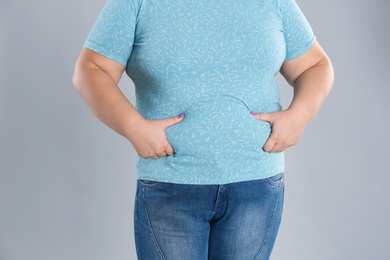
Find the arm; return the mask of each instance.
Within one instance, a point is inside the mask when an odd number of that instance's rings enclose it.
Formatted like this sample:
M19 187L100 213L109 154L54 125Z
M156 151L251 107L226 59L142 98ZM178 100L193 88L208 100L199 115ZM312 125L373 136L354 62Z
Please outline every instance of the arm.
M271 125L272 131L270 136L263 148L266 152L280 152L297 143L301 136L305 127L315 116L332 88L334 78L333 69L330 61L326 54L316 41L311 48L304 54L292 60L286 61L282 66L280 71L289 84L294 88L294 97L288 109L273 113L265 114L261 113L253 115L259 120L268 121Z
M91 50L84 48L81 53L76 63L73 79L73 83L85 102L93 113L105 124L129 140L133 145L138 154L142 157L147 158L155 158L159 156L172 155L174 151L166 139L165 132L166 128L181 121L182 117L175 117L162 120L145 120L123 94L120 90L117 85L125 69L124 66Z

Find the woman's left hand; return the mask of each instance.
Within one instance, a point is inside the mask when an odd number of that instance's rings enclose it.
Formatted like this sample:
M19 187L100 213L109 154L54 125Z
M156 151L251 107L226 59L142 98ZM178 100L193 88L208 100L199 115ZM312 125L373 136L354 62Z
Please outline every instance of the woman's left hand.
M289 109L285 110L271 113L262 113L250 112L256 119L264 121L269 122L271 126L271 133L268 139L264 145L263 150L270 153L275 152L281 152L294 145L297 144L300 138L303 133L304 129L308 122L303 116L296 111L290 110Z

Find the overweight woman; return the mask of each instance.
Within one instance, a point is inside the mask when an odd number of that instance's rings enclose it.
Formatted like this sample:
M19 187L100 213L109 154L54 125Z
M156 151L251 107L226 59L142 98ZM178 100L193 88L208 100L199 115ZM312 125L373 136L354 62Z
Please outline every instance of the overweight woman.
M235 260L269 259L278 231L282 214L284 191L284 150L298 142L307 124L313 119L332 87L333 73L331 62L319 44L309 24L294 0L108 0L86 40L76 64L73 82L86 104L101 121L131 142L138 155L136 168L137 190L134 214L134 226L137 255L140 260L204 260L208 259ZM281 109L276 75L280 72L294 89L294 96L288 108ZM117 86L124 71L135 84L136 105L131 104Z

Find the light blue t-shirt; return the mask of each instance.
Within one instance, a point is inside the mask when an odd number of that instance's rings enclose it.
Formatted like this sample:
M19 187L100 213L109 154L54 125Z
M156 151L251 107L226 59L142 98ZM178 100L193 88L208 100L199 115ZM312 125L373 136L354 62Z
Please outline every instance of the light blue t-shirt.
M221 184L266 178L284 171L284 153L265 153L262 148L271 132L270 124L254 118L249 112L272 112L281 110L278 85L275 78L283 62L297 57L306 52L315 41L315 37L307 21L294 0L108 0L87 39L84 46L126 66L126 72L135 84L136 94L136 109L147 119L163 119L184 113L185 117L180 123L168 128L166 132L168 140L175 151L175 155L153 159L137 158L137 177L141 179L185 184Z

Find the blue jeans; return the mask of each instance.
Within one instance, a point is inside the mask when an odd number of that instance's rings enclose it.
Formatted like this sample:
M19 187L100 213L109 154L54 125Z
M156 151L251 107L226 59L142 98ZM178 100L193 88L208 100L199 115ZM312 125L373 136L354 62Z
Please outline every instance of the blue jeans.
M284 191L283 173L265 179L233 183L222 185L190 185L138 180L134 216L134 225L137 254L139 260L158 260L162 259L173 260L262 260L269 259L278 231L281 219L283 205Z

